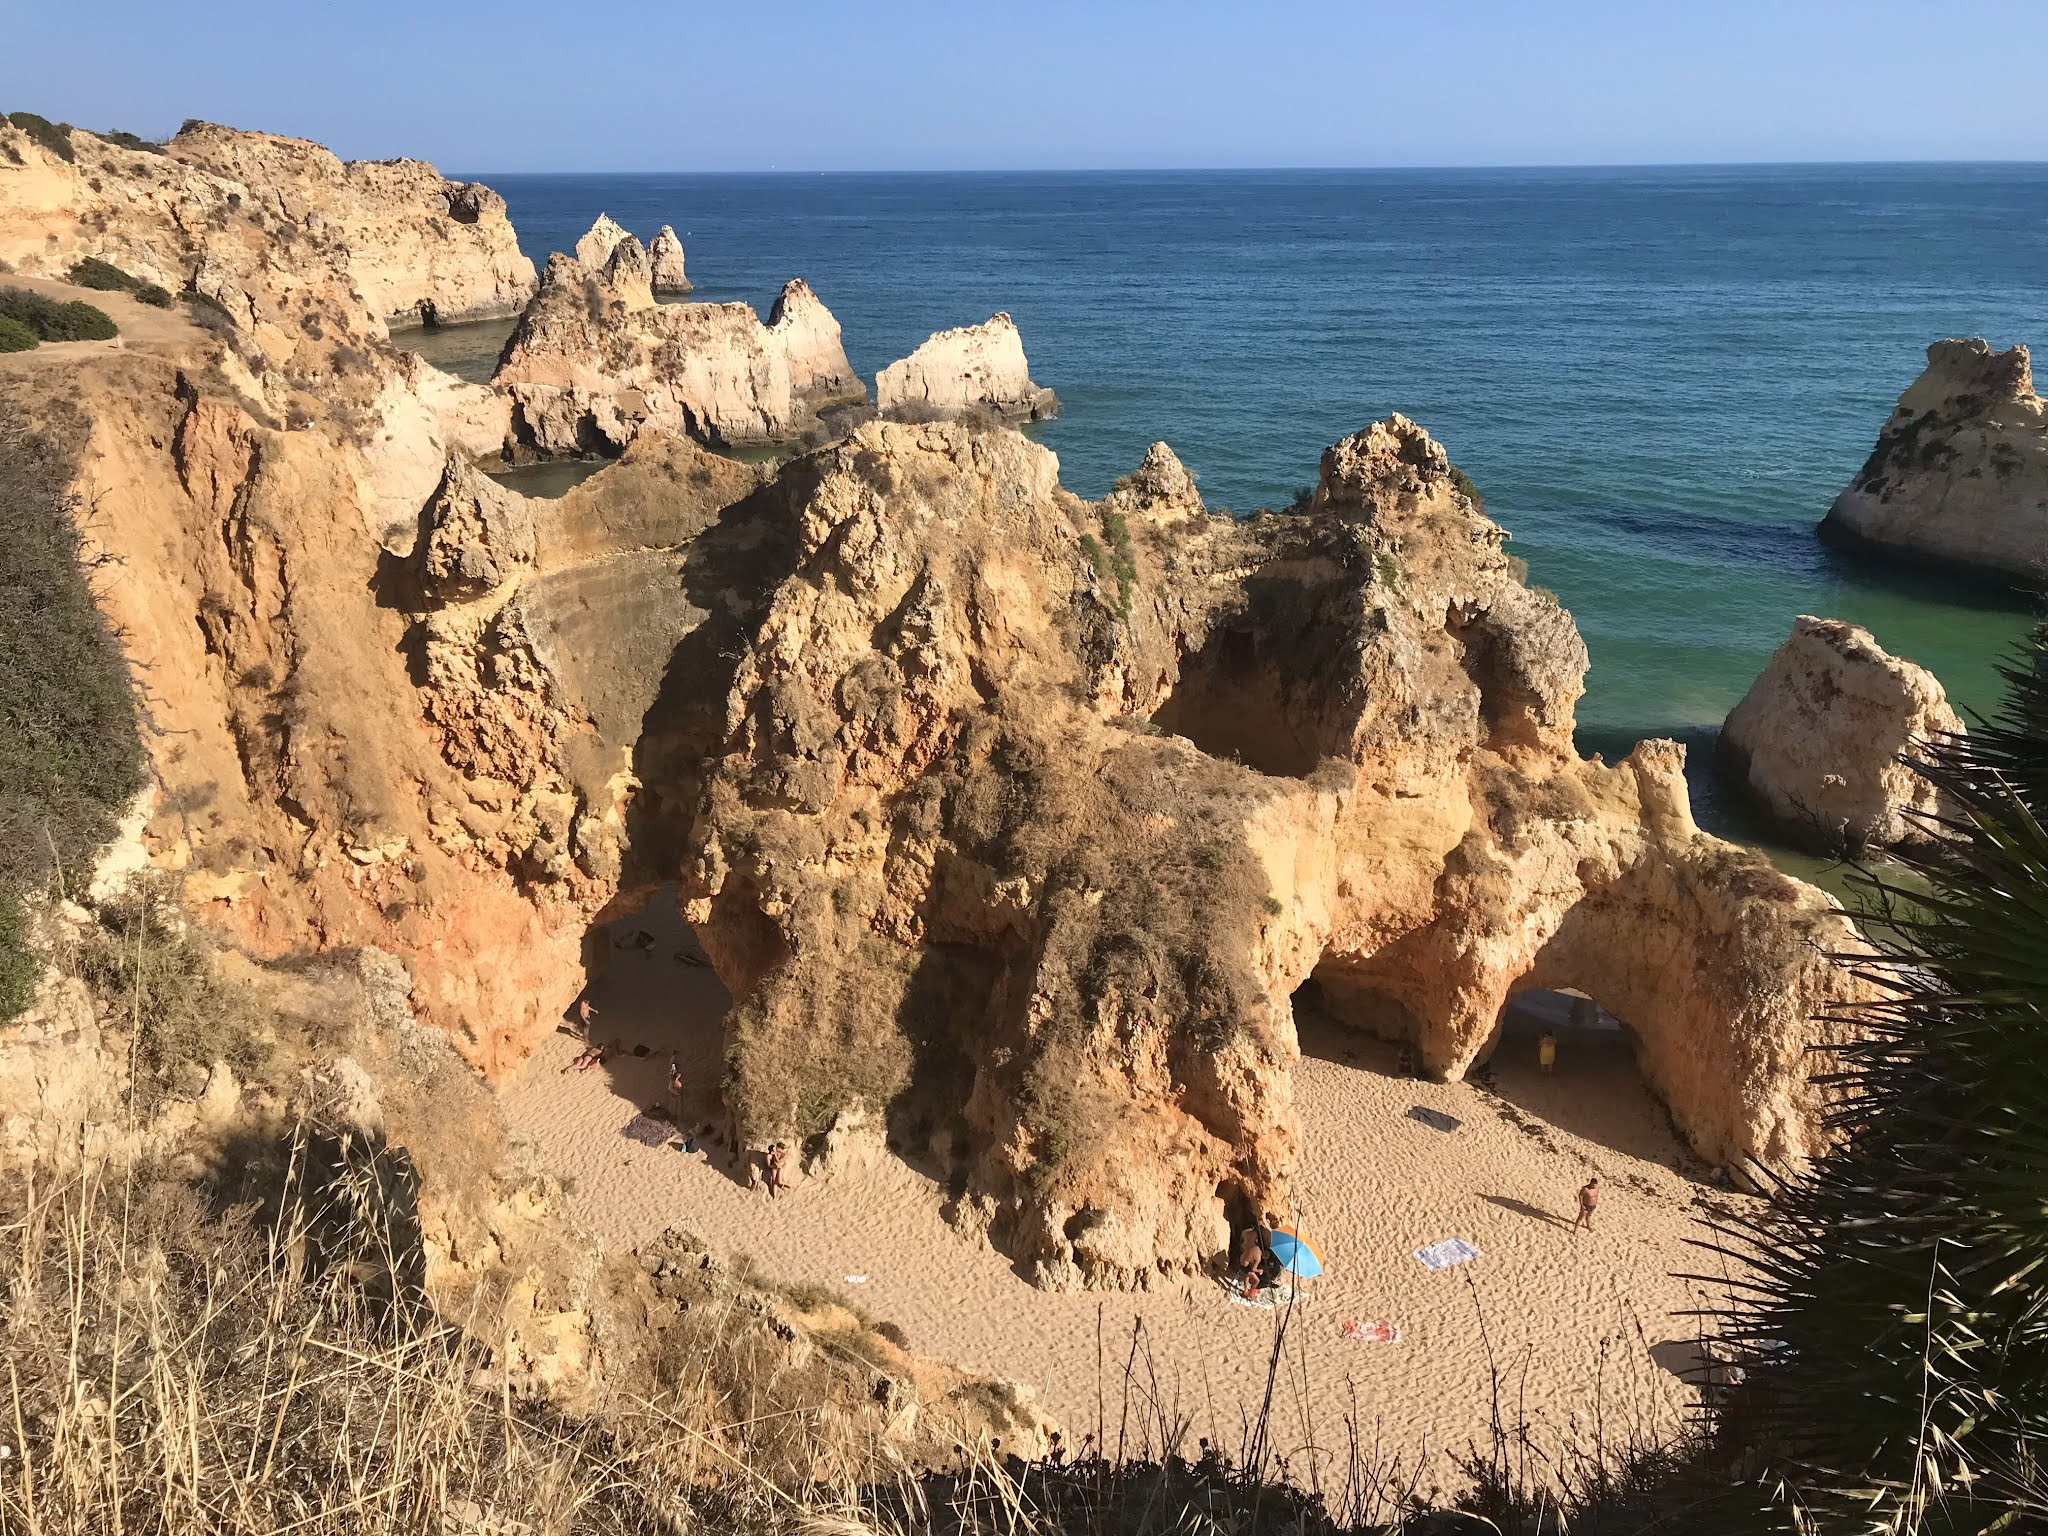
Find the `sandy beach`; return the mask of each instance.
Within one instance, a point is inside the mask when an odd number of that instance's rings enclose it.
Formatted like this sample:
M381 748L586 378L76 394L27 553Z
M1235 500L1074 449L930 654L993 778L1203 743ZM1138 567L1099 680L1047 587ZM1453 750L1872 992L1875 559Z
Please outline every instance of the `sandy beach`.
M1679 1170L1696 1169L1638 1077L1624 1034L1562 1028L1555 1074L1536 1066L1537 1017L1514 1015L1487 1087L1398 1078L1393 1047L1306 1016L1295 1089L1306 1143L1295 1217L1329 1265L1294 1307L1271 1392L1271 1440L1299 1474L1344 1454L1349 1434L1433 1484L1456 1484L1455 1456L1487 1441L1496 1396L1508 1425L1525 1418L1534 1450L1546 1457L1667 1436L1696 1396L1681 1377L1698 1359L1691 1309L1713 1303L1708 1289L1672 1277L1717 1262L1688 1244L1704 1200L1735 1201ZM730 1170L724 1149L645 1145L626 1132L645 1106L665 1101L672 1056L685 1078L685 1123L715 1123L725 993L667 901L618 927L610 968L591 990L598 1040L622 1039L625 1052L594 1071L563 1073L580 1048L568 1035L552 1038L505 1097L510 1119L568 1184L577 1218L604 1242L630 1248L678 1225L755 1262L778 1281L824 1283L905 1330L918 1352L1027 1383L1076 1442L1099 1430L1110 1450L1154 1445L1163 1421L1236 1452L1267 1396L1276 1314L1234 1301L1218 1283L1193 1282L1140 1293L1046 1293L1029 1286L1002 1255L943 1220L944 1189L892 1157L863 1175L805 1182L773 1202ZM1470 1241L1479 1258L1432 1273L1413 1251L1451 1237ZM1573 1234L1576 1191L1595 1172L1604 1186L1595 1231ZM1395 1324L1399 1342L1356 1342L1341 1331L1346 1322ZM1460 1122L1448 1132L1409 1115L1416 1105Z

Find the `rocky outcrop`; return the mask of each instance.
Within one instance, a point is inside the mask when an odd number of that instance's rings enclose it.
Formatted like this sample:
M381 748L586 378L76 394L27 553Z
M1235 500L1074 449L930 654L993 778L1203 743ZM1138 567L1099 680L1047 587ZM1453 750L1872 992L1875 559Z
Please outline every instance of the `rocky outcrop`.
M772 307L767 327L771 344L778 348L786 361L792 389L807 410L813 413L835 406L865 400L866 388L853 372L844 352L839 323L803 278L787 281Z
M151 754L165 795L142 835L155 863L182 872L192 915L262 958L376 947L406 967L413 1009L488 1074L515 1072L609 950L585 936L672 879L736 1004L728 1021L729 1109L740 1141L793 1140L850 1177L880 1128L946 1164L963 1224L986 1227L1046 1284L1131 1283L1211 1261L1231 1219L1284 1204L1303 1149L1291 1102L1295 995L1307 986L1338 1020L1405 1039L1429 1071L1454 1077L1486 1058L1506 998L1528 986L1586 991L1636 1033L1644 1073L1703 1156L1793 1161L1821 1144L1823 1099L1808 1054L1855 983L1830 962L1855 936L1829 899L1692 825L1676 746L1647 742L1619 765L1578 758L1571 737L1587 656L1568 614L1521 576L1437 443L1397 416L1333 445L1303 511L1242 521L1209 511L1163 444L1098 504L1061 489L1054 455L1010 431L881 421L769 473L706 452L688 439L780 436L840 367L816 297L793 287L766 327L744 306L638 306L640 258L616 241L598 273L557 256L510 344L500 380L535 446L624 448L623 456L553 504L517 498L463 462L494 398L393 353L349 272L365 256L285 229L253 193L192 245L109 151L80 147L145 210L107 239L193 270L221 307L204 328L174 314L58 371L0 358L8 410L78 414L94 424L77 487L94 552L124 574L102 601L150 688Z
M1726 766L1794 837L1826 853L1852 855L1939 836L1931 821L1944 811L1942 796L1907 763L1931 741L1965 730L1938 680L1922 667L1886 653L1867 630L1844 621L1799 616L1787 641L1781 645L1721 729L1720 748Z
M617 452L645 430L687 435L715 445L776 441L798 434L826 406L864 394L845 359L836 321L801 281L787 286L767 326L747 304L655 305L639 243L628 236L616 245L600 274L562 255L551 259L535 297L510 340L492 384L511 402L515 432L520 441L541 453ZM637 253L622 267L620 253Z
M1587 655L1556 600L1522 585L1493 525L1459 489L1440 446L1398 416L1331 448L1309 513L1244 521L1205 512L1185 471L1163 446L1098 507L1062 492L1052 455L1013 434L879 423L791 468L778 483L801 543L731 686L728 735L703 791L684 883L691 918L737 1001L729 1026L732 1112L753 1143L825 1132L856 1104L968 1173L960 1219L992 1228L1045 1283L1132 1282L1218 1254L1232 1216L1280 1207L1301 1149L1290 1097L1294 993L1312 982L1338 1019L1407 1040L1436 1075L1458 1076L1484 1057L1515 990L1570 985L1595 996L1637 1033L1644 1072L1704 1156L1793 1160L1820 1145L1822 1100L1805 1067L1827 1003L1852 986L1825 958L1854 939L1833 902L1692 824L1677 746L1651 742L1614 767L1576 757L1570 738Z
M692 286L686 274L684 248L672 227L664 223L648 247L651 264L653 289L657 295L679 295L688 293Z
M574 254L578 263L592 273L602 272L618 244L629 236L628 232L606 213L600 213L588 231L577 241Z
M923 420L985 411L1011 419L1037 420L1052 415L1058 406L1055 395L1031 382L1019 331L1008 313L998 313L982 324L937 332L908 356L883 368L876 381L877 407L885 415Z
M2048 409L2032 386L2027 348L2017 345L1998 353L1985 340L1939 340L1928 348L1928 367L1899 400L1867 462L1830 508L1822 533L1886 554L1946 565L2033 590L2048 580Z
M193 122L166 146L166 156L217 176L261 200L282 224L337 243L348 255L348 271L366 305L389 325L488 318L518 313L535 288L533 263L520 252L501 197L485 185L447 181L423 161L342 162L321 146L300 140Z

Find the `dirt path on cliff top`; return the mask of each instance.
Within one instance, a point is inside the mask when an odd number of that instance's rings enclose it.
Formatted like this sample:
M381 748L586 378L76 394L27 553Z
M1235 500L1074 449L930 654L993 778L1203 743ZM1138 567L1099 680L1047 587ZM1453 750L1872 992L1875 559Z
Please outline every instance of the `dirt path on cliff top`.
M1677 1314L1713 1299L1672 1272L1709 1267L1711 1257L1688 1247L1703 1189L1674 1170L1682 1154L1619 1036L1563 1033L1556 1075L1538 1073L1533 1040L1511 1033L1496 1059L1495 1092L1395 1078L1392 1051L1377 1042L1305 1018L1296 1087L1307 1152L1298 1187L1303 1225L1330 1267L1295 1310L1274 1395L1272 1441L1303 1476L1309 1445L1343 1451L1351 1420L1369 1453L1427 1465L1423 1487L1460 1483L1450 1458L1487 1439L1496 1383L1507 1421L1526 1413L1533 1445L1547 1456L1669 1435L1694 1399L1677 1372L1692 1369L1696 1324ZM1123 1432L1139 1448L1151 1392L1226 1450L1236 1450L1265 1393L1275 1317L1229 1300L1218 1285L1197 1283L1152 1293L1044 1293L1026 1284L1002 1256L942 1220L943 1189L891 1157L868 1174L799 1186L774 1202L729 1177L720 1147L695 1155L639 1144L624 1133L642 1106L665 1099L669 1057L680 1059L692 1121L713 1121L725 992L709 969L675 959L697 948L673 913L644 920L654 947L614 949L610 971L593 990L601 1037L650 1047L590 1073L562 1073L578 1046L554 1036L506 1098L509 1117L571 1186L575 1213L603 1241L625 1247L683 1225L728 1252L747 1252L775 1280L823 1283L904 1329L918 1352L1029 1384L1077 1443L1101 1421L1112 1450L1120 1433L1134 1321L1143 1320L1140 1375ZM1412 1251L1453 1236L1471 1241L1481 1258L1431 1273ZM1598 1231L1574 1236L1568 1224L1589 1171L1603 1178ZM1394 1322L1399 1343L1354 1343L1339 1333L1345 1320ZM1459 1119L1449 1134L1407 1116L1416 1104Z

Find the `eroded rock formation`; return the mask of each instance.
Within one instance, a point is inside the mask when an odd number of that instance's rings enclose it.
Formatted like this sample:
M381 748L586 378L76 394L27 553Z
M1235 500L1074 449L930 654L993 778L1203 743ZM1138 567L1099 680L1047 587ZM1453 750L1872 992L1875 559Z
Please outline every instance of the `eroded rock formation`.
M1055 395L1031 382L1019 331L1008 313L998 313L981 324L936 332L907 357L886 366L877 377L877 406L884 415L925 419L986 411L1006 418L1036 420L1052 415L1058 407Z
M2048 581L2048 409L2033 388L2027 348L2017 345L1999 353L1983 340L1941 340L1928 347L1928 367L1901 397L1867 462L1833 504L1822 525L1823 532L1889 554L1939 562L2032 589Z
M1128 1282L1210 1261L1232 1216L1283 1205L1301 1149L1290 1097L1294 993L1312 983L1339 1019L1409 1039L1430 1071L1455 1076L1486 1055L1505 998L1523 986L1578 986L1634 1029L1645 1074L1707 1157L1793 1159L1817 1146L1821 1105L1805 1056L1845 978L1826 959L1854 937L1827 898L1692 826L1676 747L1650 742L1617 766L1579 759L1570 743L1586 652L1556 600L1527 587L1436 442L1397 416L1330 448L1306 511L1243 521L1210 513L1163 444L1097 505L1061 490L1054 456L1009 430L880 422L767 474L691 445L778 435L851 375L824 307L794 283L764 327L745 306L651 305L646 253L621 235L598 271L557 256L509 347L499 381L530 444L626 452L557 503L519 498L466 462L504 434L504 399L392 352L351 271L391 258L281 224L255 186L194 236L146 211L120 237L136 272L188 271L221 311L205 328L173 312L58 372L0 359L13 409L80 412L94 423L79 486L95 547L121 563L104 599L149 689L155 765L167 792L145 838L199 917L265 957L375 946L408 968L414 1009L489 1074L513 1072L582 986L590 926L675 878L731 992L729 1109L742 1140L808 1139L820 1165L855 1168L881 1134L929 1149L961 1178L960 1219L987 1226L1047 1283ZM0 164L0 209L25 203Z
M1943 796L1907 762L1931 740L1965 729L1938 680L1921 666L1887 653L1867 630L1844 621L1799 616L1791 633L1726 720L1719 741L1724 762L1793 836L1823 852L1861 857L1867 851L1937 837L1931 819L1943 813Z
M480 184L451 182L421 161L343 162L322 147L300 140L191 122L157 154L131 150L87 132L71 133L72 159L63 159L18 129L0 123L0 259L31 275L60 277L79 259L94 255L173 292L191 286L218 299L221 284L247 287L245 267L252 260L284 267L299 258L293 247L312 247L319 268L338 267L379 322L416 323L424 316L446 321L517 313L534 291L533 265L519 251L500 196ZM289 288L279 270L264 287ZM252 249L251 228L264 237Z
M743 444L788 438L816 417L818 410L865 394L845 358L836 321L800 280L786 287L766 326L745 303L656 305L645 253L629 234L614 245L601 272L562 255L550 259L538 293L509 341L492 385L511 401L515 433L524 444L545 453L615 452L649 428L719 443Z
M691 291L692 286L686 274L684 248L672 227L664 223L648 247L651 261L653 289L659 295L681 295Z
M1052 455L1011 433L873 424L782 477L802 542L733 684L724 749L704 791L686 883L692 918L733 994L731 1108L749 1140L820 1132L853 1102L888 1106L896 1133L972 1170L962 1215L993 1227L1048 1283L1141 1277L1218 1253L1231 1215L1280 1205L1300 1148L1289 1096L1293 992L1313 980L1340 1019L1412 1040L1431 1071L1457 1076L1482 1056L1515 989L1570 984L1593 994L1637 1031L1644 1070L1695 1145L1715 1160L1794 1158L1818 1146L1820 1099L1802 1065L1823 1006L1847 984L1826 959L1853 934L1829 899L1692 825L1677 746L1647 743L1616 767L1578 759L1569 744L1586 655L1568 615L1519 581L1497 528L1457 489L1441 447L1398 416L1332 448L1306 516L1212 517L1164 446L1098 507L1061 492Z
M629 236L627 231L607 214L601 212L586 233L577 240L574 254L578 263L592 273L602 272L618 244Z

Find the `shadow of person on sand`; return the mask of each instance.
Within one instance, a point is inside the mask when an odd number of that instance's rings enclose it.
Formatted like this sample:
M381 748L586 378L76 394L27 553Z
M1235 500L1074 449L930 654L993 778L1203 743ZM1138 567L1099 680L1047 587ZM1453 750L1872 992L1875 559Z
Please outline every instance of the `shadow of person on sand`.
M1533 1220L1570 1229L1571 1223L1561 1216L1518 1199L1500 1195L1486 1194L1479 1197L1489 1204Z

